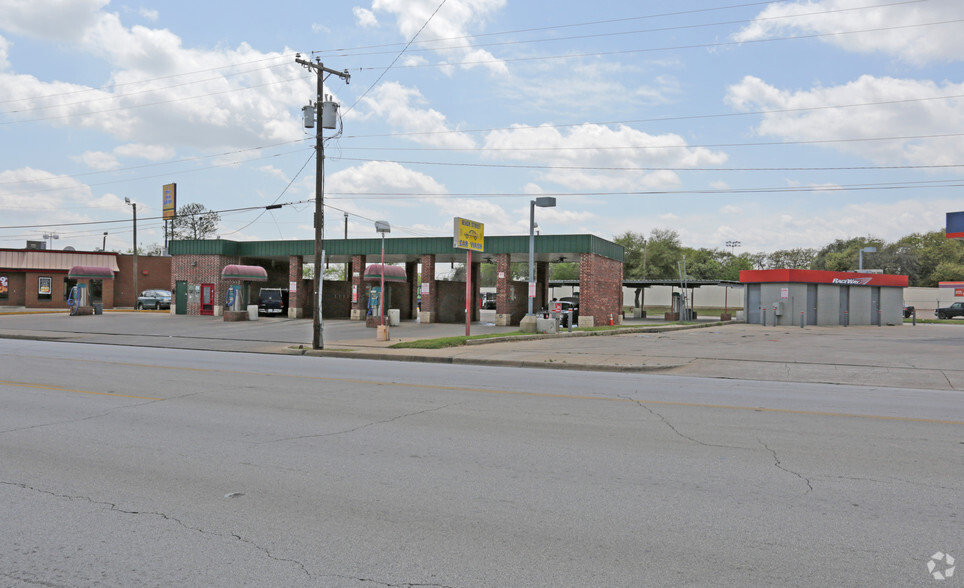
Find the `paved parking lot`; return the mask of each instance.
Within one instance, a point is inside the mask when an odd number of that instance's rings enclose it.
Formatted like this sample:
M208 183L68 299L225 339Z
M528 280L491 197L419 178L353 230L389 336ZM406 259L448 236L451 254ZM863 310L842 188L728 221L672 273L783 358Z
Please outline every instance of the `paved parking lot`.
M403 340L427 339L465 334L465 325L405 323L390 329L391 342L375 341L375 331L358 321L328 320L323 323L324 351L311 351L312 323L307 319L265 318L250 322L226 322L216 317L180 316L162 312L107 312L100 316L69 316L64 312L36 314L0 313L0 337L43 339L86 343L211 350L228 352L291 353L375 359L569 369L643 372L727 378L851 384L888 387L893 386L957 391L964 390L964 352L964 324L905 325L892 327L764 327L757 325L708 323L679 330L660 321L641 321L615 335L578 333L532 338L514 338L438 350L393 349L389 346ZM514 332L517 327L497 327L488 321L471 324L472 335Z

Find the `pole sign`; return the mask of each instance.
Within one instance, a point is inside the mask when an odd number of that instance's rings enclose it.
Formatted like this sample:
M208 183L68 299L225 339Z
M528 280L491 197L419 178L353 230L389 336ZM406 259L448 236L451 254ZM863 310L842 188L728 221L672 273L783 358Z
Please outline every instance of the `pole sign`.
M175 218L176 214L176 183L172 183L163 186L162 209L162 218L165 220L170 220Z
M484 224L479 222L458 217L454 217L454 239L453 248L466 249L471 251L484 252Z

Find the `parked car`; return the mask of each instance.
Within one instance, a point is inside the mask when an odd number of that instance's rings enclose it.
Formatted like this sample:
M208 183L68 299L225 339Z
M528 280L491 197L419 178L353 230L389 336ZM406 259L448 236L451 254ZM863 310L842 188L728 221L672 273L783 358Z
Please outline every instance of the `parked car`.
M904 304L903 310L903 314L904 318L909 318L913 315L915 311L915 307L911 305Z
M142 291L135 304L135 309L139 310L146 309L160 310L165 309L170 309L172 296L171 291L167 290L154 289Z
M279 288L261 288L258 299L258 311L259 315L273 315L286 316L289 302L289 291Z
M570 309L572 312L573 326L578 325L579 309L579 297L565 297L550 302L550 310L554 311L558 308L562 313L560 326L564 328L569 328L568 319Z
M956 302L947 307L943 308L939 308L934 312L938 319L948 319L960 316L964 318L964 302Z
M496 293L489 292L481 293L481 309L486 310L496 310Z

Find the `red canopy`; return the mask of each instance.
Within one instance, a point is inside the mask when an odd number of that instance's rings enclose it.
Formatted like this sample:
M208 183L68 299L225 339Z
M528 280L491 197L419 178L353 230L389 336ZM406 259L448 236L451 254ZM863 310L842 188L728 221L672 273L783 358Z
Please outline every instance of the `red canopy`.
M107 267L93 266L73 266L68 273L68 278L73 279L111 279L114 277L112 269Z
M387 282L391 281L398 282L406 282L406 273L404 267L385 264L371 264L366 268L364 276L364 281L381 281L383 268L384 266L384 280Z
M221 278L226 280L231 279L251 281L267 281L267 272L263 267L257 266L231 264L224 267L222 271Z

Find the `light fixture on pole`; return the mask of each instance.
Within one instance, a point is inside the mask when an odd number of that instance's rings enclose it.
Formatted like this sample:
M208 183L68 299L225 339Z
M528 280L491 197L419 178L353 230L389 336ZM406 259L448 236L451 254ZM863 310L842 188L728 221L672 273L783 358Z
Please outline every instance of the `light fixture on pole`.
M533 316L533 301L535 297L534 255L534 241L535 221L534 212L536 206L543 207L556 207L556 198L552 197L539 197L530 201L529 246L528 275L529 282L528 303L528 309L527 316Z
M877 252L877 248L873 246L868 246L860 249L859 256L859 264L858 271L863 271L863 253L867 252L868 253L872 253Z
M103 240L101 252L106 252L106 239L108 235L108 231L104 231L106 232L103 232Z
M384 312L385 288L385 237L386 233L390 233L391 230L389 221L376 221L375 224L376 231L381 234L381 276L379 300L379 309L380 325L384 326Z
M730 248L732 250L741 246L742 244L740 241L736 240L730 240L725 242L726 247Z
M52 240L57 239L59 239L59 234L53 233L45 233L43 236L44 239L49 241L48 249L52 249Z
M136 208L136 202L132 202L129 197L125 197L125 203L132 206L133 214L133 284L132 305L136 307L136 305L138 294L138 260L137 241Z

